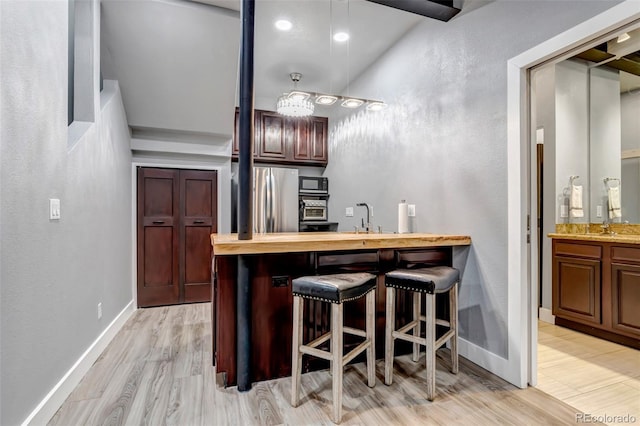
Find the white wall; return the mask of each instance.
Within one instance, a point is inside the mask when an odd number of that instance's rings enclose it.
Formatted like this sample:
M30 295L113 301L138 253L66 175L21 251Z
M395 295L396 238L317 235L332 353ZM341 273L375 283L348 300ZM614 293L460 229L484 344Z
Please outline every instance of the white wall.
M2 282L0 307L1 337L0 381L2 410L0 425L20 424L131 300L131 159L128 130L119 88L114 82L105 84L105 91L95 97L95 121L71 149L67 149L67 1L15 1L0 1L1 120L1 193L0 212L2 226L0 276ZM60 198L62 219L50 222L48 215L48 198ZM94 2L96 32L99 26L98 2ZM97 305L101 301L103 309L102 319L97 319ZM98 66L95 66L94 87L98 87ZM100 51L95 43L94 59L96 63Z
M518 2L498 1L455 18L446 24L426 19L388 51L353 84L351 90L360 93L375 93L391 105L387 110L377 114L361 112L331 124L330 139L330 162L325 172L331 181L330 219L340 222L340 229L348 230L360 220L359 212L352 218L343 218L344 208L362 200L375 206L374 224L389 230L397 229L397 204L402 198L416 205L417 211L413 229L419 232L469 234L473 240L471 248L456 250L454 264L464 269L460 297L460 318L461 336L465 341L501 358L509 358L507 328L507 89L506 84L507 60L562 31L614 5L610 2Z

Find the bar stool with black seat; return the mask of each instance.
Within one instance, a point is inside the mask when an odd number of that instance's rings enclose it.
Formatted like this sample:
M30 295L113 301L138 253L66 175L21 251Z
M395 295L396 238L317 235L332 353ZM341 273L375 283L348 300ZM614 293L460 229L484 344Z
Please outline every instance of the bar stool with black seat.
M435 393L436 350L449 341L451 353L451 373L458 374L458 353L457 349L458 331L457 317L459 270L446 266L435 266L430 267L411 269L398 269L387 273L385 277L386 295L385 357L385 385L391 385L393 378L394 344L395 339L405 340L413 343L413 361L418 362L420 347L425 345L427 377L427 398L433 401ZM400 289L413 292L413 320L395 331L395 299L396 289ZM449 320L437 319L435 303L437 294L449 293ZM448 327L447 331L436 341L436 325ZM421 315L421 297L425 294L425 316ZM425 337L421 337L421 321L425 321Z
M340 423L342 415L342 385L343 367L366 349L368 387L373 387L375 383L375 296L376 276L365 272L337 274L299 277L292 281L293 303L292 381L291 403L294 407L298 406L303 353L331 361L333 405L333 419L335 423ZM303 299L313 299L331 303L331 318L330 331L306 344L303 343ZM343 326L343 303L366 296L366 311L365 330ZM364 337L364 341L343 357L343 333ZM316 347L330 340L330 352Z

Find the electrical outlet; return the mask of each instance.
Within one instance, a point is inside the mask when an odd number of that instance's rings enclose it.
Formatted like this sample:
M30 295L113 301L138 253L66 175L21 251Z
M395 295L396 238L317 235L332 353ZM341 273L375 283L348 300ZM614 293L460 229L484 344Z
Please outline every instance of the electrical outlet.
M596 216L600 218L601 216L602 218L602 205L598 205L597 208Z
M98 319L101 319L102 317L102 304L100 301L97 306L97 311Z
M354 211L353 207L347 207L345 210L345 216L348 217L353 217L354 213Z
M272 286L275 287L288 287L289 281L289 277L287 276L273 276L272 279Z
M410 217L415 217L416 213L415 205L411 204L410 203L407 207L408 215Z
M59 220L61 217L60 199L49 199L49 214L50 212L49 219L52 220Z

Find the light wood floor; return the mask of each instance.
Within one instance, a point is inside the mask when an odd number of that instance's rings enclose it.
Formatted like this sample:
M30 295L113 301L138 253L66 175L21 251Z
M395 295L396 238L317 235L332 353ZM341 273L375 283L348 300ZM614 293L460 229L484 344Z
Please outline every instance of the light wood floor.
M289 405L291 383L289 378L257 383L250 392L240 393L235 388L221 389L215 385L215 369L210 364L210 304L200 304L137 310L89 372L52 419L49 425L195 425L331 425L331 378L326 371L304 374L302 378L302 399L298 409ZM365 364L347 365L344 380L344 411L342 425L416 425L447 424L502 425L575 424L576 409L534 388L519 389L462 358L458 376L448 373L447 351L441 350L438 358L436 399L430 403L425 397L425 373L421 363L414 363L406 356L398 357L395 367L394 384L389 387L383 384L383 361L377 362L377 382L374 388L367 387Z
M635 417L636 422L640 423L640 351L600 339L562 327L539 321L538 346L538 388L543 391L565 402L580 411L597 416L631 415Z

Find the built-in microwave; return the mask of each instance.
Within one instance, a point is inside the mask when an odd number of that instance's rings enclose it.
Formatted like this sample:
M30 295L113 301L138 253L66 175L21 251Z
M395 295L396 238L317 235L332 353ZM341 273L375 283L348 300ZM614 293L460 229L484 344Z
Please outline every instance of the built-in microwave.
M327 221L327 199L301 199L301 221Z
M299 176L299 193L304 194L311 194L328 195L328 178L323 177Z

